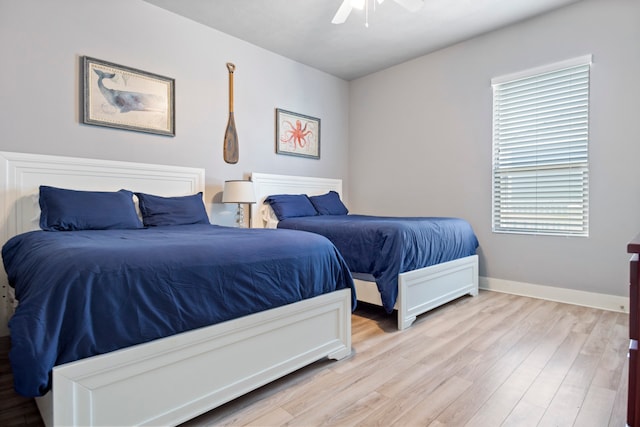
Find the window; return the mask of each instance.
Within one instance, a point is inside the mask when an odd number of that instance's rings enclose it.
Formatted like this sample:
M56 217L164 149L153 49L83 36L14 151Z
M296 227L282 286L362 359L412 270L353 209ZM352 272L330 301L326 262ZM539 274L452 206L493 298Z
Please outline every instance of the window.
M588 236L588 162L589 86L591 55L521 73L492 79L494 98L493 112L493 212L492 219L494 232L575 236Z

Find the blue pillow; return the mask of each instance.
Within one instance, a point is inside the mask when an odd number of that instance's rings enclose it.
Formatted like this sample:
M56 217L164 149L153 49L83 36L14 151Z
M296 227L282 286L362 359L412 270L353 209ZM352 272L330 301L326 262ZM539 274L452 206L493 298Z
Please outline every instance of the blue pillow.
M139 205L143 220L144 226L148 227L157 226L185 225L192 224L210 224L202 198L202 192L193 195L172 197L164 197L142 193L135 193L139 200Z
M334 191L330 191L324 195L314 196L310 196L309 199L317 211L321 215L344 215L348 214L348 210L342 202L338 193Z
M137 216L132 196L132 192L125 190L114 192L82 191L65 189L47 186L40 186L39 202L41 211L40 220L40 229L48 231L104 230L109 229L131 229L142 228L142 224Z
M265 203L270 204L279 221L287 218L311 216L316 216L317 212L307 196L303 194L297 195L271 195L265 199Z

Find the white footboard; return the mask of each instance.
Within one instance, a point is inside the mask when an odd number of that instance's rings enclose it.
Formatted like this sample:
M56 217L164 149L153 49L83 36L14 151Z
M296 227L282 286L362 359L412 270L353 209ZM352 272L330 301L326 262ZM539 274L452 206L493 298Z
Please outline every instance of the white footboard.
M478 294L478 255L474 255L425 268L404 273L399 275L399 288L398 299L399 303L398 318L398 329L402 330L410 326L415 321L416 316L464 295L469 294L474 296Z
M324 357L342 359L351 353L351 290L341 290L296 303L193 331L57 367L53 370L53 392L36 400L47 425L111 425L172 425L181 423Z
M466 294L478 295L478 255L471 256L404 273L399 275L398 290L398 297L394 307L398 312L398 329L402 330L410 326L415 320L417 316ZM381 299L375 283L356 280L356 293L358 300L378 305L382 305Z

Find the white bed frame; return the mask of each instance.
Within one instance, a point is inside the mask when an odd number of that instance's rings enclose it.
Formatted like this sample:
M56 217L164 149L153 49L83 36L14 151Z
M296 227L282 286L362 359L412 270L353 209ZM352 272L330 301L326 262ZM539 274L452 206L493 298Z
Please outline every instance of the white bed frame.
M478 256L475 255L399 274L398 297L394 308L398 311L398 329L402 330L408 327L415 321L417 316L466 294L474 296L478 295ZM255 228L263 228L268 226L262 215L264 198L274 194L296 194L319 195L332 190L342 195L342 180L336 179L253 173L251 179L254 183L257 203L251 206L251 226ZM375 282L355 279L357 300L378 305L383 305Z
M36 401L46 425L174 425L188 420L317 360L324 358L341 359L351 354L351 299L349 290L341 290L300 302L106 354L55 367L53 371L53 390ZM4 152L0 152L0 208L4 217L0 227L2 242L19 233L37 229L39 217L38 188L40 184L83 190L115 191L122 188L161 195L184 195L204 191L204 169ZM6 332L6 321L12 312L6 274L0 274L3 293L2 326Z

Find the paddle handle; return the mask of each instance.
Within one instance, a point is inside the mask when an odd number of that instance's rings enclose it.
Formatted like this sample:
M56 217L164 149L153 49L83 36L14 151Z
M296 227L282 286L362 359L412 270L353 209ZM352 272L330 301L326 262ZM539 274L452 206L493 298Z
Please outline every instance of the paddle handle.
M233 76L235 69L235 65L232 63L226 63L227 68L229 72L229 112L233 112L234 97L233 92L233 87L234 85L233 80Z

